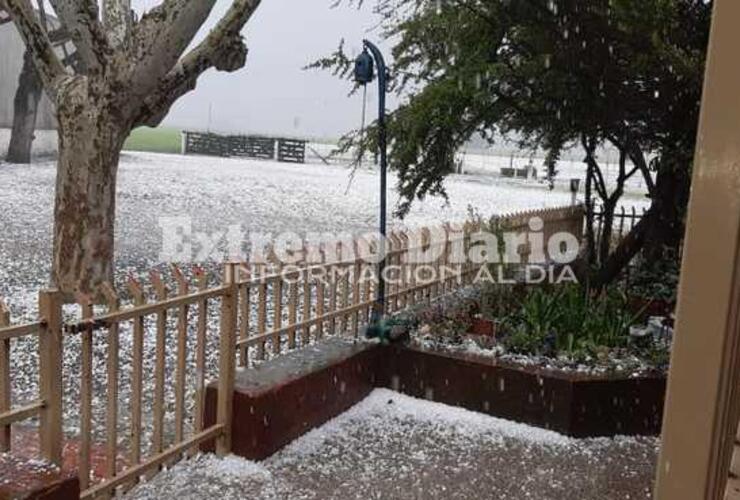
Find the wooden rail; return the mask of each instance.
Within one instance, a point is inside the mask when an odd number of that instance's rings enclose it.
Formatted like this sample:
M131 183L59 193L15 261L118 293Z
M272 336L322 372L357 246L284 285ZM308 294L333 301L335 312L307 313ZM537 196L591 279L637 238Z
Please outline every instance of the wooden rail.
M39 294L39 310L44 320L40 322L10 326L10 312L4 301L0 298L0 452L11 452L12 432L12 425L36 417L40 418L39 433L40 450L43 457L53 463L60 465L62 458L62 363L61 316L59 296L55 291L44 291ZM38 336L39 362L39 396L35 402L13 409L11 361L11 341L21 341L30 336Z
M39 415L44 406L44 401L37 401L30 404L13 410L7 411L0 415L0 426L10 426L10 425Z
M158 454L135 466L129 469L126 474L122 474L115 478L90 488L81 494L81 499L85 500L105 496L112 496L113 492L120 486L122 486L129 482L134 478L138 478L143 476L147 473L158 470L162 465L191 448L195 448L224 434L225 429L224 425L218 424L187 439L163 452Z

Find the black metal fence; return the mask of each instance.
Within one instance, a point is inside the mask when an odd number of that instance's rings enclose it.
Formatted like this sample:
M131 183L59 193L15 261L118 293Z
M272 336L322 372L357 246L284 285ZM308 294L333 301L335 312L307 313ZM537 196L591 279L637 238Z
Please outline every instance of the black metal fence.
M293 163L305 163L306 153L306 141L289 139L278 139L278 161Z
M229 136L229 156L256 158L265 159L275 159L275 139L266 137L248 136Z
M611 245L616 246L639 222L645 215L647 211L646 207L637 208L633 206L628 209L622 206L615 211L612 228ZM600 239L605 221L605 214L602 206L597 206L593 208L594 233L597 239ZM597 249L601 241L596 241Z
M226 135L186 131L183 134L183 154L205 155L227 157L243 157L270 160L276 159L281 162L298 163L306 163L306 147L307 141L298 139L279 138L260 136Z
M633 206L629 208L622 206L615 211L609 245L611 249L615 249L632 230L645 216L648 210L645 206L637 208ZM597 205L593 210L593 225L596 249L600 248L602 239L606 235L602 235L602 231L605 221L605 216L603 207ZM629 282L631 270L638 263L640 253L638 257L634 258L626 270L626 278L625 283ZM683 246L683 241L678 246L675 257L679 264L682 258Z

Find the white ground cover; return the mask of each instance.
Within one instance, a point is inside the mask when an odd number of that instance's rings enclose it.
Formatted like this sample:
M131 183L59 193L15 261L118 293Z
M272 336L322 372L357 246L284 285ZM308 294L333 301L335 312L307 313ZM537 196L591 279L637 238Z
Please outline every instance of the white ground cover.
M350 170L336 166L312 165L291 165L268 161L138 153L124 153L120 165L117 210L117 268L123 277L130 272L141 274L157 263L162 244L161 217L190 217L193 221L193 230L213 234L227 231L230 225L240 225L245 232L353 233L371 230L376 227L378 200L378 173L360 170L350 184ZM0 163L0 185L4 188L0 200L0 226L3 230L0 246L0 292L19 315L35 309L36 291L48 283L53 209L54 163L50 161L29 166L14 166ZM414 226L464 220L471 206L484 216L570 204L570 194L561 189L550 192L544 185L508 181L488 176L455 176L446 182L450 203L437 197L416 203L405 222L391 218L391 224ZM398 198L394 190L388 210L393 209ZM634 198L624 201L630 205L641 200ZM221 255L210 256L217 261Z
M126 277L132 273L146 283L148 270L155 266L163 267L158 258L162 248L161 217L190 217L194 230L213 234L225 232L233 224L247 232L350 233L369 231L376 226L378 199L378 174L359 170L350 184L350 170L339 166L291 165L268 161L138 153L125 153L121 158L117 202L117 288L124 291ZM11 306L14 322L36 319L37 292L49 284L55 175L55 163L49 161L27 166L14 166L0 163L0 229L0 294ZM391 219L391 224L414 226L466 219L471 206L484 216L570 204L570 194L562 187L550 192L544 185L498 179L490 176L455 176L446 182L450 203L438 198L416 203L406 220ZM36 399L38 375L37 345L34 337L13 342L12 350L13 392L17 405ZM79 338L69 336L65 345L65 422L69 432L75 432L79 397ZM95 429L104 430L107 345L104 331L95 337L94 385ZM122 436L128 427L131 374L131 324L121 327L120 419ZM217 304L212 304L209 321L208 378L214 377L217 361ZM145 373L152 373L154 345L153 319L148 319L145 343ZM174 394L169 383L174 372L176 349L167 349L167 409L173 409ZM192 334L188 346L188 401L192 404L194 349ZM146 379L144 408L151 409L152 377ZM168 342L174 343L175 315L169 315ZM211 270L218 273L220 255L213 254ZM392 210L398 198L394 190L388 208ZM145 429L152 427L145 414ZM171 410L166 425L172 426Z
M481 498L504 499L572 499L589 500L649 498L658 441L652 438L628 438L575 440L558 434L436 403L418 400L379 388L358 405L321 427L310 432L264 462L254 463L235 457L220 459L208 454L180 464L134 490L129 497L139 500L175 498L183 500L252 498L256 499L342 499L464 499Z

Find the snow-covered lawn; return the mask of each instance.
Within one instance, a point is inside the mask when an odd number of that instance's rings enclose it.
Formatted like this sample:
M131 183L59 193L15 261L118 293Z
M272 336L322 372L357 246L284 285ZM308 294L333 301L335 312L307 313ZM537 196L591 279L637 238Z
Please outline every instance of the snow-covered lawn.
M480 499L594 500L649 499L658 444L654 438L627 438L576 440L554 433L431 402L418 400L379 388L348 412L299 439L271 458L259 464L234 457L219 459L213 456L202 456L178 465L133 491L129 497L138 500L177 498L181 500L231 499L352 500L356 499L431 500Z
M375 172L359 171L350 184L350 171L339 166L293 165L264 161L137 153L125 153L121 159L117 211L117 287L123 291L125 278L131 273L148 282L147 271L158 264L162 241L159 217L190 217L193 222L193 231L224 233L230 225L240 225L245 232L343 233L368 231L376 226L378 200L378 176ZM37 292L49 284L55 169L53 161L26 166L0 165L0 185L4 188L0 197L0 294L11 306L14 322L36 318ZM549 191L546 186L499 179L488 176L452 176L447 183L449 203L437 198L416 203L406 221L392 220L392 224L416 226L465 219L471 206L484 216L570 204L570 194L563 189ZM13 392L17 405L37 398L38 364L36 338L25 338L13 343ZM68 431L75 431L79 397L79 338L71 336L65 341L65 423ZM120 411L122 432L128 428L131 375L131 324L121 326L121 350ZM104 426L107 345L105 335L95 336L95 401L95 429L101 433ZM217 309L214 303L209 320L208 378L213 376L217 361ZM145 373L153 373L154 318L147 318L145 346ZM167 376L170 381L175 365L176 349L167 349ZM152 379L145 381L145 408L151 408ZM195 346L188 344L188 365L193 368ZM188 374L188 401L192 404L193 373ZM168 388L166 403L171 410L175 394ZM175 318L170 314L169 335L173 335ZM145 429L150 430L149 416L145 415ZM167 427L173 424L168 413ZM391 208L398 197L393 194Z
M350 170L338 166L285 164L267 161L137 153L124 153L120 167L117 213L117 257L119 274L142 273L157 263L162 246L162 232L159 225L160 217L191 217L194 230L210 233L225 232L230 225L239 225L247 232L279 233L284 231L305 232L360 232L376 228L378 200L378 173L360 170L350 184ZM55 171L53 161L29 166L14 166L0 163L0 225L3 231L0 240L0 295L6 297L17 314L35 308L37 290L47 285L49 275ZM405 222L392 218L392 224L414 226L466 219L470 206L484 216L570 204L570 195L562 188L551 192L543 185L483 176L453 176L446 182L450 203L438 198L416 203ZM394 207L398 195L392 194L389 210ZM626 200L630 205L639 199Z

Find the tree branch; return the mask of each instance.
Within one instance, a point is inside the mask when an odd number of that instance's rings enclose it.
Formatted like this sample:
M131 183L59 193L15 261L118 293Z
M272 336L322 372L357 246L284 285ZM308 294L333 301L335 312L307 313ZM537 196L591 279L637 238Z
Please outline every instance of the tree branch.
M102 14L103 23L107 30L108 34L108 39L113 47L122 47L127 46L131 35L131 4L130 0L103 0L103 16Z
M99 11L97 1L93 0L49 0L63 26L69 34L82 62L82 68L84 72L98 71L105 62L110 49L105 31L99 20Z
M135 49L135 57L139 62L133 70L132 81L133 91L142 95L146 95L159 85L159 80L172 70L208 18L217 0L199 0L195 2L188 0L166 0L145 14L134 28Z
M29 0L5 0L5 6L33 58L36 68L43 83L52 98L56 97L56 86L62 77L68 76L63 65L57 56L46 32L35 15L34 9Z
M608 196L606 184L600 167L595 158L595 150L596 146L594 138L587 138L583 134L581 138L582 145L586 152L586 163L591 167L593 178L595 185L597 191L602 200L607 200Z
M246 62L247 50L240 32L260 4L262 0L233 0L231 7L206 38L177 63L174 67L159 83L155 91L146 98L136 118L137 124L152 126L158 125L167 113L172 104L183 95L194 89L201 74L212 67L220 71L232 72L242 68Z
M655 183L650 173L650 170L642 150L633 143L628 149L628 153L633 163L641 172L645 181L649 193L651 197L655 195Z

